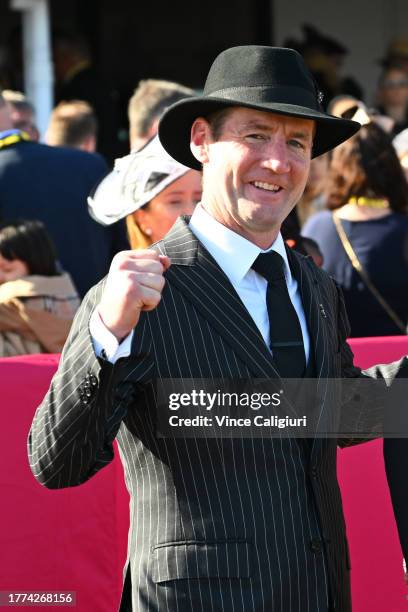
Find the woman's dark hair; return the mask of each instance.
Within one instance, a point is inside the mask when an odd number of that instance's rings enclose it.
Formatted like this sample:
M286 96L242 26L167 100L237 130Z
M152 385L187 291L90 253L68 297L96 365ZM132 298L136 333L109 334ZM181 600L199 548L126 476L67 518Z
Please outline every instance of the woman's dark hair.
M17 220L0 224L0 255L4 258L11 261L17 259L21 260L27 265L30 275L54 276L59 275L57 268L55 247L42 222L38 221L22 220Z
M327 192L327 206L332 209L337 208L348 202L351 197L360 197L383 198L387 199L392 210L396 212L408 213L408 184L390 137L382 128L372 122L363 126L357 134L337 147L333 152L329 173Z

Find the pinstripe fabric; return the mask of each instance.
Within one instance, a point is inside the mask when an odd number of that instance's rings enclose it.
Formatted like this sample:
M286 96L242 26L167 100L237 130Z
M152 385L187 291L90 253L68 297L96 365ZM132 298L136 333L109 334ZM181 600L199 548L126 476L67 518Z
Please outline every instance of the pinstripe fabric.
M35 416L28 441L31 468L38 481L50 488L74 486L87 480L112 459L112 442L116 435L131 499L131 513L126 580L121 610L228 612L232 611L323 612L330 609L350 611L349 565L341 501L336 476L336 440L317 440L310 446L294 439L163 439L154 434L155 380L162 378L270 378L278 375L259 331L222 271L189 230L184 220L179 220L165 240L156 247L172 259L162 299L156 310L142 314L133 339L131 356L112 365L95 359L88 329L89 317L103 290L103 282L89 292L76 318L51 387ZM307 259L290 251L290 265L299 285L314 350L321 407L321 426L339 418L339 411L331 404L325 378L345 375L355 377L361 376L344 341L348 323L335 284Z

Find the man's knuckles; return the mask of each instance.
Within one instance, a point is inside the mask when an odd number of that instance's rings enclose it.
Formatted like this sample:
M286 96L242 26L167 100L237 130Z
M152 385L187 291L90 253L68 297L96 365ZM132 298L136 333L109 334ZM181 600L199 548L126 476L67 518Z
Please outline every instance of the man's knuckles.
M159 300L166 280L161 276L144 274L131 272L123 275L123 279L119 286L115 287L115 300L120 296L127 302L139 304L145 303L150 300Z
M149 272L135 272L134 276L136 281L141 285L155 289L159 291L162 291L165 284L165 279L162 274L157 274Z
M114 272L122 273L135 272L142 272L151 273L159 275L163 275L164 268L162 264L158 260L144 259L139 259L135 260L121 260L115 264Z
M151 250L136 250L132 251L122 251L118 253L113 257L112 262L112 269L116 269L120 270L134 267L134 266L139 264L141 261L148 262L155 262L163 269L159 256L155 251Z
M120 278L115 280L113 284L115 290L125 295L129 294L131 295L143 288L151 288L161 292L165 284L165 279L162 275L152 272L129 270L125 270L122 274Z

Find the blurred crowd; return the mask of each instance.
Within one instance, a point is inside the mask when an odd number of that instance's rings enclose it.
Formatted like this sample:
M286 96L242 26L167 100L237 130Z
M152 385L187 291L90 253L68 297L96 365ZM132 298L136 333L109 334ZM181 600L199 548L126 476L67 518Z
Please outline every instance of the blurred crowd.
M51 114L44 142L40 142L33 105L21 91L3 88L0 101L0 357L39 352L60 352L79 304L87 291L107 274L112 257L121 249L146 248L163 237L180 215L191 214L201 196L201 174L176 162L163 150L156 135L160 118L166 107L194 94L193 90L178 83L152 79L140 81L128 103L129 153L111 164L117 122L110 94L94 68L87 44L78 36L59 35L54 45L57 104ZM287 40L284 44L301 52L313 74L322 106L331 114L361 122L362 129L332 152L312 160L310 176L302 197L281 228L287 247L297 249L328 271L343 290L353 337L407 334L408 299L408 40L394 41L379 63L379 76L375 100L365 101L364 85L342 74L342 63L349 50L342 43L305 24L302 40ZM0 76L0 84L16 82L8 74Z

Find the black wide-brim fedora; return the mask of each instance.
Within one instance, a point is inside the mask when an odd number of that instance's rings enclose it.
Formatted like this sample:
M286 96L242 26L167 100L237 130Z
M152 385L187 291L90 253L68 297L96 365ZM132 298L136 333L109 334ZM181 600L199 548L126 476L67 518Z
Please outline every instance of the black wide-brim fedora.
M263 46L239 46L225 50L216 58L209 71L202 96L182 100L169 107L162 117L159 126L159 137L163 146L174 159L191 168L201 170L201 165L190 150L190 141L191 127L195 119L201 116L205 117L215 111L230 107L237 106L284 115L314 120L316 124L316 129L311 157L316 157L332 149L355 134L361 126L356 122L332 116L323 111L320 101L320 94L315 83L300 54L294 49Z

